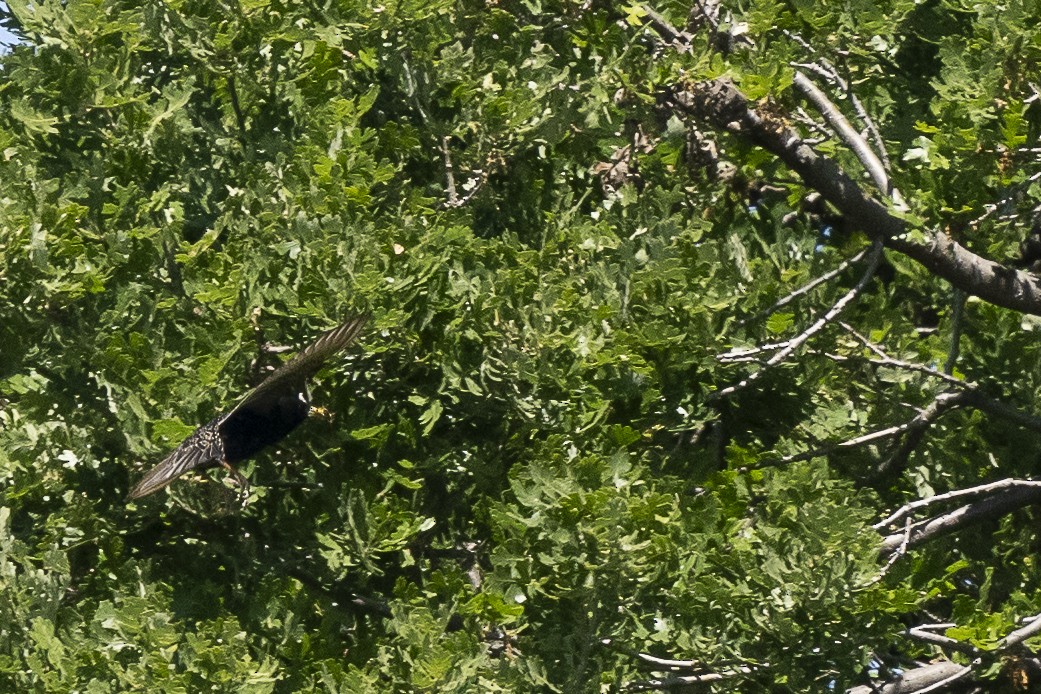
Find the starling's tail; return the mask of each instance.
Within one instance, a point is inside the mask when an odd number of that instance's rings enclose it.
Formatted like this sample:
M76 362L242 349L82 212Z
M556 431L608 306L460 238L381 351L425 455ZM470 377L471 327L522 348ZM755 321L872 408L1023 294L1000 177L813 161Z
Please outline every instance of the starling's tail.
M134 485L128 496L128 500L138 499L160 490L185 473L195 469L211 467L225 459L223 444L218 431L219 418L196 430L160 463L150 470Z
M161 464L151 470L135 484L129 493L126 500L130 501L138 499L160 490L168 485L176 479L179 475L171 475Z

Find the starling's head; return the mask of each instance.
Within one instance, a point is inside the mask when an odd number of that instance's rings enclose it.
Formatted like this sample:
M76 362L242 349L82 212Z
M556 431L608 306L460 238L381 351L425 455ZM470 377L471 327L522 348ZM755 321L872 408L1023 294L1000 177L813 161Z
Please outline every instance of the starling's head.
M311 406L308 413L309 416L317 416L328 421L332 421L334 418L334 413L324 407L316 406Z

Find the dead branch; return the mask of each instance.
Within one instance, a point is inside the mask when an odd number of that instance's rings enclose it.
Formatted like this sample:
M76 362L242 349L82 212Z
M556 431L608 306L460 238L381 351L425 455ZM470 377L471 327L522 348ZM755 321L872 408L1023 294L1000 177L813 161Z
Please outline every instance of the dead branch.
M853 128L843 114L813 82L801 72L796 72L793 81L794 86L814 104L843 142L849 146L865 168L879 190L885 195L897 198L890 186L888 175L881 161L859 134Z
M905 436L897 449L882 463L871 477L876 479L883 476L890 475L903 470L909 457L921 442L925 435L926 431L932 423L954 408L962 405L969 399L967 393L963 391L958 393L945 392L938 395L928 407L907 424Z
M675 676L630 682L625 687L626 691L638 692L640 691L667 690L679 687L686 687L698 684L704 684L718 682L751 672L750 668L745 667L733 672L709 673L694 675Z
M910 536L906 540L904 531L887 534L882 540L881 555L886 556L904 546L909 549L970 526L999 517L1029 505L1041 503L1041 488L1033 485L1028 486L1018 485L995 493L946 513L916 523L911 527Z
M967 393L940 393L930 405L909 421L855 437L844 441L830 444L799 453L787 455L777 459L764 462L754 467L762 467L794 463L888 439L903 436L907 436L894 456L907 448L913 449L920 441L921 437L929 426L943 415L968 400Z
M905 633L910 637L936 646L942 649L961 653L976 657L980 654L979 649L971 644L954 639L944 635L935 633L923 627L911 627ZM947 628L957 626L952 623Z
M917 510L939 503L971 496L978 496L1004 490L1016 488L1023 489L1036 489L1041 490L1041 481L1008 479L998 481L964 489L956 490L907 503L888 517L872 526L875 530L880 531L902 520Z
M996 651L1004 651L1021 645L1025 640L1041 633L1041 614L1036 614L1029 618L1026 625L1008 634L997 643Z
M678 660L662 658L633 650L615 642L609 638L604 638L599 642L604 646L628 655L653 670L676 673L666 677L629 682L625 687L625 691L640 691L661 690L684 686L717 682L753 672L756 668L765 666L754 666L738 661L719 663L716 671L712 670L702 662L694 660Z
M943 368L944 373L949 374L953 373L954 368L960 353L960 339L963 325L964 311L966 300L965 293L956 288L953 289L952 304L952 313L950 341L948 355Z
M455 207L459 205L454 176L454 169L451 158L450 149L450 138L447 136L443 136L441 142L443 161L446 177L446 186L447 198L446 205L450 207Z
M911 637L935 645L940 648L969 655L974 658L968 666L959 665L948 660L941 660L906 672L882 686L872 684L860 686L847 690L847 694L887 694L935 692L944 690L951 684L971 674L985 659L992 661L1004 654L1019 647L1027 639L1041 633L1041 613L1024 619L1025 625L1010 633L1000 640L994 649L984 653L973 645L932 632L931 629L950 628L957 625L952 623L925 625L908 629L906 633Z
M808 293L817 287L833 279L850 267L864 258L869 249L864 249L848 259L842 261L838 266L805 284L778 300L768 307L745 319L738 322L737 327L742 327L772 314L792 301Z
M872 248L867 269L856 285L844 295L821 317L799 335L788 342L787 345L766 361L763 367L746 377L738 383L718 391L713 395L714 399L724 398L747 386L759 378L769 368L782 362L803 344L830 322L837 318L842 312L863 290L871 280L882 259L884 247L877 239Z

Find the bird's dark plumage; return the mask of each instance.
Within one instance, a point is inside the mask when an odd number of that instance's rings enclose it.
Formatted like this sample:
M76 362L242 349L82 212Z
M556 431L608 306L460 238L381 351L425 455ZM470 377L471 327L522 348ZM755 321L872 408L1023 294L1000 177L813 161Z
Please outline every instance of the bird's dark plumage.
M190 470L223 465L240 479L245 481L230 465L249 458L263 448L280 440L305 420L310 410L307 382L328 358L347 347L360 332L367 320L367 316L359 316L326 333L274 372L232 409L200 427L186 439L165 459L142 477L130 492L129 499L137 499L159 490Z

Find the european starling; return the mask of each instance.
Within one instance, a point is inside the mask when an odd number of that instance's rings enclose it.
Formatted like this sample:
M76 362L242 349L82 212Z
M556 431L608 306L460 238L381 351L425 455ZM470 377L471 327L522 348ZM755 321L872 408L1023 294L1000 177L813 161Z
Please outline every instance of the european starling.
M307 382L329 357L344 349L360 332L368 316L358 316L327 332L268 377L233 408L200 427L181 443L168 457L147 473L130 491L128 499L137 499L157 491L188 471L222 465L233 475L243 489L248 489L248 482L232 465L249 458L265 447L279 441L306 419L311 409Z

